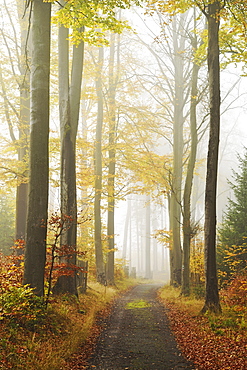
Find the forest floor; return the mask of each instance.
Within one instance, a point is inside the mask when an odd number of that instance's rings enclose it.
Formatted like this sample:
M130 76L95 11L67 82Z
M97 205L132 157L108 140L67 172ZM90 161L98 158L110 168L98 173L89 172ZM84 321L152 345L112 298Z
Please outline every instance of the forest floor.
M103 329L100 334L98 339L95 343L94 350L89 359L85 360L85 348L82 348L81 355L75 356L73 361L70 362L68 369L82 369L117 370L124 369L167 370L194 369L194 366L185 359L178 347L173 334L172 334L164 305L157 300L157 290L160 286L152 284L143 284L135 287L116 301L107 319L103 319L99 324Z
M179 290L167 285L158 291L158 299L165 305L171 328L174 334L180 349L186 357L194 363L195 369L200 370L247 370L247 315L246 296L246 280L243 279L245 289L239 290L234 290L230 296L230 291L224 290L220 291L221 300L222 314L218 315L208 312L203 315L200 312L204 304L204 299L198 299L192 297L183 297L179 295ZM239 305L234 304L233 296L236 296ZM230 299L227 303L225 298L227 294Z
M245 275L237 276L220 292L222 315L206 314L201 316L200 312L204 302L202 298L198 299L200 290L193 287L191 297L180 296L180 289L165 285L154 285L150 282L127 279L118 279L114 287L106 287L91 281L85 294L81 294L79 298L68 295L53 297L46 308L36 296L22 285L13 284L1 295L0 314L0 370L40 370L129 369L167 370L172 369L217 370L247 370L247 279Z
M203 300L190 297L181 297L178 289L167 286L159 286L151 283L136 286L116 300L101 313L92 330L89 338L79 351L73 356L62 370L82 370L86 369L107 370L129 369L136 370L168 370L172 369L217 370L247 370L247 359L246 306L239 307L235 313L234 306L229 306L222 302L223 308L222 315L207 314L201 316L200 311L203 305Z

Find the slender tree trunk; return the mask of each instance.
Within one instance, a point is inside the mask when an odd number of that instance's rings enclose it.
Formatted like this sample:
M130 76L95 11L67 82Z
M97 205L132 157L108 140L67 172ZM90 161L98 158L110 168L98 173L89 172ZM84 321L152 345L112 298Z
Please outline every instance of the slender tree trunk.
M197 146L198 142L197 131L196 108L197 104L197 97L198 91L197 87L198 77L200 66L194 63L193 66L192 73L190 111L190 126L191 142L191 146L187 169L185 184L184 188L183 205L183 262L182 281L181 294L187 296L190 294L190 256L191 228L191 195L193 182L193 178L196 159ZM192 44L193 49L196 50L197 48L196 38Z
M81 90L84 55L84 44L82 41L77 47L73 45L72 65L70 89L69 101L70 105L69 109L70 115L70 125L71 129L66 133L65 142L63 147L64 151L62 154L63 161L62 162L67 192L67 204L64 204L64 209L72 219L72 223L70 227L66 232L66 238L65 243L72 247L73 253L72 257L68 263L72 263L75 267L76 263L77 237L77 203L76 180L76 140L78 128L80 104ZM65 292L77 295L77 285L76 272L75 269L72 276L65 276L66 283L65 288ZM62 176L63 178L63 171Z
M46 243L47 221L48 197L49 159L48 147L49 137L49 86L50 64L50 34L51 4L43 2L42 0L34 0L32 3L32 45L31 68L31 125L30 148L30 167L29 190L29 198L27 224L24 275L24 284L28 284L35 289L35 293L41 297L44 293L44 272L46 257Z
M97 99L98 103L97 122L96 131L95 154L95 194L94 209L95 231L94 239L95 243L96 269L96 274L98 282L104 285L106 283L105 268L103 256L102 243L101 210L101 204L102 182L102 137L103 115L103 98L102 83L102 79L101 72L102 74L103 56L103 48L99 46L99 57L97 66L96 85Z
M128 234L129 240L129 274L131 275L132 264L133 262L132 255L133 251L132 248L132 215L131 213L132 207L130 207L130 211L129 228L129 236ZM130 199L130 203L131 205L131 201Z
M184 89L183 82L184 81L183 74L183 58L182 54L184 50L184 36L179 34L183 32L184 21L182 16L178 23L175 19L173 22L173 41L175 57L174 55L175 81L174 104L173 144L173 174L172 181L171 204L171 222L173 243L171 253L171 281L174 286L181 285L182 256L180 232L181 216L181 198L182 176L183 145L183 127L184 119L183 115L184 99L183 93Z
M115 229L114 224L115 198L115 172L116 150L116 104L115 100L116 90L116 76L114 76L115 43L115 35L111 33L110 50L109 73L109 137L109 148L108 183L108 210L107 231L108 243L107 266L107 280L110 285L114 284L114 249L115 245L114 238Z
M30 76L28 62L29 57L28 53L29 49L28 32L27 33L28 28L27 15L23 18L23 13L24 7L20 4L18 4L18 16L21 28L21 63L20 68L22 76L22 82L20 88L20 109L19 132L19 137L20 147L18 151L18 159L21 161L27 162L28 148L28 140L30 128ZM28 197L28 181L21 182L17 185L16 204L16 224L15 239L25 239L27 215ZM28 171L25 171L23 175L26 181L28 177Z
M141 249L140 234L140 230L139 225L141 221L139 215L140 215L139 213L140 211L138 205L138 200L136 200L136 207L135 205L136 211L136 229L137 247L137 271L140 276L141 266Z
M211 311L218 313L221 312L218 289L218 285L216 261L216 202L217 180L218 158L219 137L220 129L220 74L219 51L219 21L220 2L216 1L208 5L208 63L209 83L210 105L210 128L208 149L206 182L205 199L205 262L206 284L206 290L205 303L202 312Z
M157 273L158 269L158 247L157 240L155 237L153 240L153 271ZM158 226L157 218L158 212L157 212L158 210L156 206L153 212L154 213L153 226L153 230L157 230Z
M167 226L165 220L167 219L164 216L164 212L166 212L165 205L163 204L161 204L161 229L165 229ZM164 252L165 246L162 245L162 249L161 264L161 271L164 271L165 269L165 254Z
M145 238L146 238L145 245L145 278L150 279L151 277L151 247L150 242L151 238L150 233L150 196L147 196L146 205L146 219L145 228L146 233Z
M75 175L74 170L75 166L74 145L72 141L72 133L70 111L69 82L69 42L68 40L69 30L63 26L60 26L58 32L58 53L59 59L58 63L59 69L59 103L60 125L61 149L60 182L60 197L61 217L64 221L64 229L60 241L61 248L67 246L71 248L75 248L75 226L76 220L74 214L74 209L75 205L73 201L75 198L74 177ZM63 275L59 277L53 289L53 293L61 293L70 292L76 294L75 278L73 273L72 277ZM60 258L60 262L67 264L69 269L69 264L75 262L70 260L69 255ZM66 220L65 216L70 216L72 220Z
M123 246L123 250L122 257L125 261L127 257L127 252L128 236L128 232L130 223L131 209L131 201L132 200L128 199L127 204L127 211L125 221L124 231Z
M61 238L61 247L69 247L71 253L62 258L62 262L67 263L67 269L72 271L70 274L62 275L58 280L53 290L57 293L68 293L77 295L77 286L75 265L76 265L77 217L76 177L76 139L78 127L82 76L84 52L84 43L80 43L78 47L73 47L71 82L69 82L69 54L68 31L65 27L59 26L59 97L60 119L61 145L61 217L66 220Z
M110 209L108 209L108 217L107 228L108 244L107 265L107 280L109 285L113 285L114 283L114 249L115 245L114 238L114 198L112 201L108 200L108 207L110 207Z

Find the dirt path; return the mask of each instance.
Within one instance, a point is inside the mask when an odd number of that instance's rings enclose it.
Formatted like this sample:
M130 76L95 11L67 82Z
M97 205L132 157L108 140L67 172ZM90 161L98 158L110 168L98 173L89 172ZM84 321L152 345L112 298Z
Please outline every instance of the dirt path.
M96 369L113 370L128 369L145 370L193 369L193 366L186 361L178 349L173 336L170 330L163 306L156 299L156 292L159 286L155 285L139 285L123 296L117 301L111 315L107 321L106 325L99 338L95 351L86 369Z

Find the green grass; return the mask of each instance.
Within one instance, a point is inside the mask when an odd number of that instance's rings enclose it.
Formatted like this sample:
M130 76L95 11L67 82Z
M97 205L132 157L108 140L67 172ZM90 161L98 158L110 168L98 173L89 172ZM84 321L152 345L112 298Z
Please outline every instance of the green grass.
M127 303L125 307L127 309L129 309L144 308L152 306L147 301L143 300L134 300L134 301Z
M177 306L182 308L194 315L196 315L199 313L203 306L203 299L201 298L196 298L195 294L188 297L185 297L180 295L180 289L169 285L165 285L164 287L160 289L159 294L160 299L163 300L167 300L172 303L177 305Z

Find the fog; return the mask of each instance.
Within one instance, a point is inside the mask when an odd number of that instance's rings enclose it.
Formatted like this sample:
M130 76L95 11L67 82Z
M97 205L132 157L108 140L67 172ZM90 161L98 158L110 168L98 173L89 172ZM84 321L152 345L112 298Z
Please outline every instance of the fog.
M238 156L243 154L247 143L246 120L246 78L241 64L235 65L231 64L221 71L221 124L218 181L217 198L217 223L220 224L225 211L228 199L232 197L229 184L232 174L232 170L237 170ZM145 196L131 194L118 203L116 211L116 235L117 257L122 258L123 246L127 240L127 250L126 259L130 269L134 267L139 276L145 277L145 253L146 233L145 216L147 201ZM160 243L155 236L158 230L169 230L169 221L168 202L165 198L152 200L150 221L151 227L150 239L151 245L151 275L155 278L160 278L165 281L169 281L169 243ZM199 143L198 156L198 162L200 162L195 171L193 193L196 198L196 204L192 213L203 229L204 219L204 189L205 185L207 146L208 137L206 131L203 140ZM136 10L132 15L132 24L137 32L137 40L153 46L160 35L161 30L155 17L151 17ZM147 49L142 49L143 60L148 60L154 69L156 61ZM167 145L163 142L157 148L158 152L166 153ZM132 217L128 232L128 236L124 235L128 217ZM127 203L131 201L131 216L127 209ZM198 237L203 241L203 231ZM155 74L159 74L159 68ZM138 255L138 249L142 255ZM142 214L142 221L139 220ZM203 74L206 73L204 68Z
M146 278L169 280L169 198L172 192L170 177L172 169L174 138L174 127L176 104L175 92L178 84L182 102L179 117L183 139L181 146L182 176L179 202L182 210L182 197L191 140L189 124L191 73L193 59L190 39L194 33L193 28L193 14L187 13L171 21L159 14L148 15L139 9L134 9L122 11L122 17L128 20L134 30L125 30L119 38L115 47L120 68L116 97L117 135L115 235L116 258L119 262L122 258L130 273ZM232 170L237 169L238 155L242 155L247 145L246 116L247 111L246 80L242 64L230 64L221 71L221 122L217 209L217 223L222 221L228 198L232 196L228 182L231 178ZM87 210L91 218L93 203L93 179L95 127L97 112L95 86L95 61L98 47L85 45L85 65L83 76L82 100L78 133L77 169L78 193L78 204L80 209ZM17 67L13 33L20 33L19 27L14 31L3 10L2 15L2 23L9 38L9 46L2 40L3 67L4 72L1 78L8 86L6 97L2 83L1 108L1 185L8 193L10 181L14 182L13 188L18 184L16 178L20 175L5 169L14 165L17 158L11 139L12 130L18 137L18 122L13 106L19 107L16 97L18 93L18 83L14 82L17 74L20 79L19 71L13 78L12 73ZM198 95L197 118L199 139L192 194L192 207L191 211L193 222L200 225L201 230L197 237L203 241L205 175L208 140L208 112L207 67L205 59L201 64L198 80ZM53 25L53 43L56 47L52 48L51 101L51 155L50 159L51 173L49 207L51 212L59 210L59 135L57 69L57 27ZM107 221L106 179L107 175L107 119L105 119L103 134L103 167L102 220L105 228ZM108 93L108 74L110 49L106 45L104 49L103 78L104 76L103 90L105 101ZM204 21L200 20L196 25L201 32L204 27ZM9 99L10 121L6 112L6 105ZM105 116L108 108L106 103ZM180 62L181 70L177 67Z

